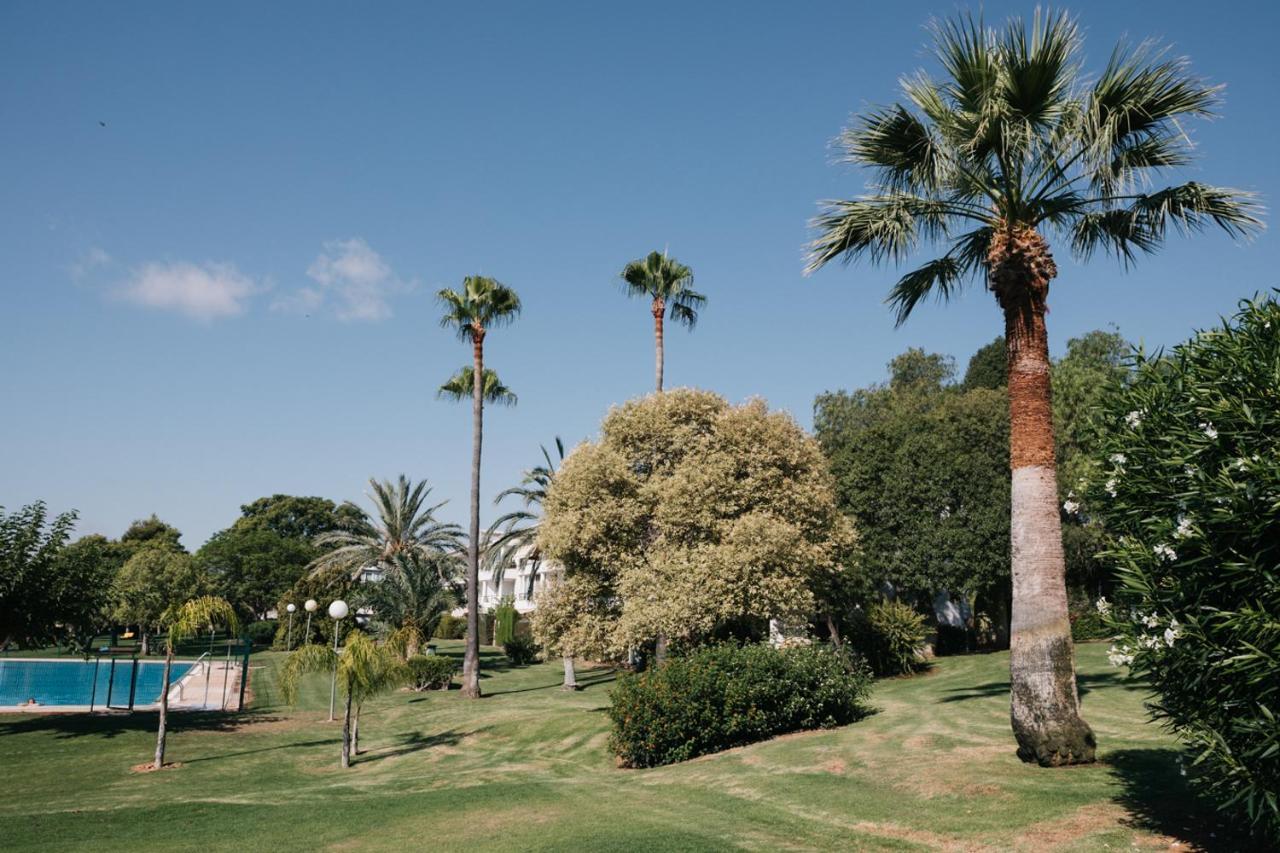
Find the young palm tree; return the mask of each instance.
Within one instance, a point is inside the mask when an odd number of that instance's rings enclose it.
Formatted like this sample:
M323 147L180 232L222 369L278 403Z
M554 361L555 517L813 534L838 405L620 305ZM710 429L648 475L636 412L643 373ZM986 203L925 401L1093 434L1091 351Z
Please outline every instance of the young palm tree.
M1148 183L1164 169L1190 163L1192 148L1181 121L1211 115L1219 91L1190 74L1187 64L1151 47L1118 48L1092 83L1080 77L1081 33L1070 16L1037 14L1030 27L1015 19L998 33L970 17L934 25L935 55L945 75L936 81L922 72L902 82L906 102L867 111L839 138L847 161L876 171L867 196L829 203L814 223L818 235L809 247L809 272L836 258L901 262L922 243L941 246L942 256L901 277L888 296L900 323L930 293L946 301L970 279L983 279L1004 314L1011 421L1013 609L1011 631L1011 718L1021 758L1047 765L1093 761L1095 736L1080 716L1067 607L1056 483L1045 315L1049 285L1058 272L1046 237L1058 235L1084 260L1101 247L1127 264L1160 247L1171 227L1184 235L1214 224L1234 237L1245 236L1259 226L1260 208L1249 193L1192 182L1153 190Z
M440 567L439 561L455 562L455 555L441 553L430 558L410 552L396 554L392 559L394 570L386 573L379 581L360 585L355 594L360 606L371 609L373 626L386 640L390 647L400 650L405 658L418 654L421 646L431 637L442 615L450 609L454 598L441 577L453 575L452 567Z
M461 340L470 342L473 349L472 386L473 433L472 476L467 575L467 637L464 658L462 693L467 697L480 698L478 580L480 552L480 535L479 522L481 457L483 426L483 408L485 397L483 346L488 331L494 327L512 322L522 308L518 295L511 289L493 279L479 276L467 276L460 291L445 288L437 294L446 311L440 320L443 327L453 329ZM495 386L502 386L494 376Z
M156 749L154 754L153 769L163 769L167 735L168 694L171 686L171 672L176 646L184 640L206 633L212 633L220 627L234 634L239 630L239 624L234 608L224 599L213 596L204 596L189 601L166 614L167 635ZM247 673L242 673L242 678L247 677Z
M413 552L426 560L460 549L461 527L436 520L435 513L448 502L427 506L426 502L431 490L424 479L415 486L403 473L395 483L370 479L371 495L378 517L376 521L360 509L361 523L351 529L328 531L315 537L314 544L333 548L311 563L313 576L341 568L357 578L366 567L377 566L387 573L396 571L395 555Z
M663 389L664 355L664 315L668 313L672 320L681 323L692 330L696 324L699 310L705 305L706 297L692 289L693 270L665 254L654 251L644 258L629 262L620 275L626 292L631 297L650 298L654 323L655 345L655 370L656 390L660 393Z
M526 471L519 485L504 490L495 497L495 505L509 497L519 498L523 506L499 517L491 525L487 539L491 544L491 552L495 555L493 573L495 585L501 583L501 572L515 552L527 546L534 546L529 558L535 562L534 573L541 558L536 542L541 516L541 507L554 480L557 467L564 461L565 451L562 439L558 435L554 441L558 457L554 460L545 445L540 447L545 462ZM568 649L561 649L564 671L563 689L577 690L573 653Z
M294 705L301 678L308 673L327 674L336 670L337 682L345 698L343 732L340 764L344 769L349 767L352 755L358 752L358 729L360 712L365 701L373 696L393 689L406 683L409 676L406 668L390 649L379 646L359 630L352 630L339 654L325 645L306 644L290 654L281 671L279 683L286 701Z

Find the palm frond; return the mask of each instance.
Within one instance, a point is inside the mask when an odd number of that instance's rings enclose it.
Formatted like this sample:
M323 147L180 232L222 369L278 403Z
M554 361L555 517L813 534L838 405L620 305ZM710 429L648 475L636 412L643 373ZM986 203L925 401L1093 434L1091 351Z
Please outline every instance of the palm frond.
M865 255L876 263L902 261L916 248L922 238L932 240L946 237L950 229L950 220L958 218L981 219L977 214L949 201L902 193L868 196L853 200L827 202L824 211L810 223L819 236L809 244L807 274L815 271L834 258L841 257L847 262Z
M693 290L694 276L692 269L666 254L653 251L649 255L626 264L619 278L628 296L645 298L671 304L670 314L671 318L691 328L696 324L698 310L706 304L706 296Z
M474 366L466 365L440 386L437 392L438 397L458 402L472 400L474 392ZM515 405L518 401L517 395L501 382L496 372L489 368L484 368L482 372L482 395L485 402L500 405Z
M167 644L170 650L174 649L181 641L202 634L211 633L221 628L233 634L239 632L239 620L232 605L222 598L215 596L200 596L170 610L165 621L168 632Z

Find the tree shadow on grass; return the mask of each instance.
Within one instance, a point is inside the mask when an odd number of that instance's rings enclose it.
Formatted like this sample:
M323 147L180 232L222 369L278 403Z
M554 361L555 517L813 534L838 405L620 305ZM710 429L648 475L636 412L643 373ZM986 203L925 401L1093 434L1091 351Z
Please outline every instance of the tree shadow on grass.
M1077 673L1077 686L1080 697L1086 696L1092 689L1109 688L1116 688L1133 691L1144 691L1148 689L1145 684L1140 681L1124 677L1119 673L1106 672L1102 673ZM944 697L940 701L946 703L1008 695L1010 691L1010 681L999 681L980 685L958 688L948 691L951 695Z
M579 692L599 684L611 682L616 679L617 671L611 667L587 671L584 677L577 677L576 681ZM486 696L494 696L515 694L561 688L563 684L562 678L547 684L535 686L488 693Z
M425 737L421 731L415 731L399 735L399 742L393 746L360 753L359 763L375 762L383 759L401 756L440 746L452 746L471 736L486 730L482 728L467 732L452 730Z
M129 713L61 713L35 714L11 720L0 720L0 736L28 733L50 733L58 739L89 737L111 738L134 732L155 732L158 727L158 711L137 711ZM238 713L220 712L171 712L168 719L168 730L172 733L192 731L211 732L234 732L252 724L279 721L281 717L250 711Z
M1171 837L1196 850L1261 850L1256 839L1251 840L1214 809L1213 804L1200 797L1182 774L1178 750L1172 748L1119 749L1106 754L1103 759L1123 788L1114 800L1128 810L1132 817L1127 822L1130 826Z
M338 744L341 740L340 736L330 737L331 738L293 742L255 749L242 750L233 752L224 752L191 759L183 759L183 764L193 764L201 762L213 761L242 756L281 750Z

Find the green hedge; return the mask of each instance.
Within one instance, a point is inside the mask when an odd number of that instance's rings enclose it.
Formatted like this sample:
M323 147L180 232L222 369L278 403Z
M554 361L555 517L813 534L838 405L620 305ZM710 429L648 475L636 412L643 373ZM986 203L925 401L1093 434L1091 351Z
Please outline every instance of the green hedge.
M626 767L650 767L676 762L793 731L842 725L863 717L871 676L860 659L850 659L822 645L779 650L767 645L721 645L699 648L640 674L624 674L613 689L609 714L613 724L610 747Z
M245 635L254 645L259 647L272 645L276 636L278 623L274 620L262 620L249 623L245 628Z
M407 662L410 673L410 686L417 691L436 689L447 689L451 684L453 675L456 670L456 663L453 658L440 655L418 655L410 658Z

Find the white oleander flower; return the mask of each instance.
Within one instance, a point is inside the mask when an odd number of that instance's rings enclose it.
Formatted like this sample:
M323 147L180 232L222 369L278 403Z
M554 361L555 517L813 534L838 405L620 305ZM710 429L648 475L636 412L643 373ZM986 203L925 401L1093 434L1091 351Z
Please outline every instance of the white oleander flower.
M1100 597L1095 603L1095 607L1098 613L1103 616L1108 616L1111 612L1111 603L1104 597Z
M1109 648L1108 659L1111 665L1116 667L1131 664L1134 659L1134 655L1125 647L1113 645Z
M1190 518L1185 515L1179 515L1177 522L1177 527L1174 533L1175 538L1188 538L1192 533L1192 523Z
M1153 612L1143 617L1141 621L1144 626L1150 628L1158 627L1159 623L1159 616Z
M1109 496L1113 498L1117 496L1117 489L1118 481L1114 478L1109 478L1105 485L1105 489Z
M1080 504L1070 499L1064 502L1063 507L1064 511L1069 515L1074 515L1080 510Z
M1190 464L1185 464L1183 470L1185 475L1189 478L1194 478L1197 472L1196 467Z
M1122 470L1127 461L1126 455L1122 453L1115 453L1110 456L1110 461Z
M1212 440L1218 438L1218 433L1215 427L1211 423L1205 422L1199 425L1201 429L1208 438Z
M1144 635L1140 636L1138 641L1141 648L1149 650L1152 650L1158 647L1159 643L1159 639L1154 635Z
M1153 547L1153 551L1155 555L1165 561L1171 562L1176 561L1177 557L1176 553L1171 546L1162 543Z
M1131 428L1136 428L1141 424L1143 417L1143 413L1139 410L1135 410L1129 412L1125 417L1126 424Z

